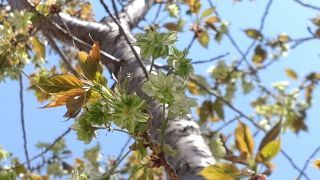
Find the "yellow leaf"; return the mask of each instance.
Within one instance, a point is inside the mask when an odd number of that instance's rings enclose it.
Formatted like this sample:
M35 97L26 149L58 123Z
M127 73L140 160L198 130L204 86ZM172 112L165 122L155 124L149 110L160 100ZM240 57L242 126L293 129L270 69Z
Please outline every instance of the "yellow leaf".
M207 180L235 180L235 178L241 174L241 173L237 167L233 164L225 163L219 163L209 166L206 167L201 170L199 174L205 178Z
M199 33L197 38L199 42L202 46L207 48L209 43L209 39L210 39L209 35L207 31L202 31L204 32Z
M56 75L46 78L48 77L45 77L41 76L36 84L44 91L48 93L58 93L63 91L67 91L71 89L80 88L84 87L82 81L75 76L74 75L64 74L58 74L60 75Z
M269 161L277 155L280 150L281 147L281 143L280 139L275 140L271 141L265 146L264 147L260 152L261 156L263 160L264 161Z
M239 151L243 154L248 155L246 156L251 156L253 155L254 147L254 140L250 130L245 124L240 122L236 129L235 130L235 137L236 145Z
M254 63L258 65L263 63L267 56L267 52L259 45L255 48L255 50L252 60Z
M191 94L195 95L199 95L200 94L199 90L200 91L199 87L193 82L190 81L188 84L188 89L191 93Z
M89 54L89 56L91 56L93 60L98 61L100 60L100 49L99 42L95 41Z
M287 35L282 33L282 35L281 33L278 37L278 41L283 42L281 43L286 43L292 39Z
M215 8L209 8L205 10L204 10L201 15L200 19L204 18L212 14L215 10Z
M33 50L35 54L38 58L44 59L45 57L45 47L43 43L36 37L32 37L30 40L31 44L33 48Z
M100 55L100 48L98 43L96 41L93 46L91 52L90 50L89 56L86 52L80 51L79 50L77 57L79 60L79 65L85 77L90 80L95 80L97 72L102 72L102 68L100 64L99 65Z
M318 169L320 169L320 160L318 159L313 162L313 166Z
M281 126L281 121L279 121L272 129L268 131L264 138L262 140L259 146L258 150L260 151L270 142L278 138L280 134L282 125Z
M287 76L294 80L297 80L298 76L294 70L290 69L285 69L285 74L286 72Z
M243 32L245 32L247 36L253 39L254 39L258 40L263 38L263 36L258 30L254 29L247 29Z
M220 22L220 19L219 18L215 16L212 16L210 17L205 20L206 24L213 24L217 22Z

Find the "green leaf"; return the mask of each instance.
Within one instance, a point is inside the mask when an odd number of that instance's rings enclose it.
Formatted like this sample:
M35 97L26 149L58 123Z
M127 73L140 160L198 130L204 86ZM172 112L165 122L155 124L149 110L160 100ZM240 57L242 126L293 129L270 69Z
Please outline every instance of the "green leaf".
M278 139L276 140L271 141L266 145L264 146L260 152L261 156L264 161L269 161L276 156L279 152L281 148L281 143L280 139Z
M117 89L115 89L114 92L113 97L109 103L109 104L112 108L110 112L110 113L115 124L120 127L123 128L127 129L129 133L133 133L138 130L139 126L139 125L143 125L141 123L145 124L149 118L149 114L145 113L146 107L145 101L135 94L127 94L123 93Z
M96 129L92 126L90 122L87 122L85 118L82 115L75 123L72 127L72 129L76 131L77 137L77 139L83 141L87 144L91 142L93 138L96 135L95 132Z
M10 153L5 150L0 146L0 162L3 161L5 161L10 155Z
M149 29L151 30L148 30L147 34L141 34L136 37L138 42L134 43L141 48L141 49L140 53L143 58L154 57L152 58L156 59L160 57L165 58L169 55L169 51L170 49L174 44L177 40L177 36L175 32L163 33L158 33L157 31L153 30Z
M197 38L199 42L203 47L207 48L209 43L210 38L208 32L206 31L202 31L204 32L199 33L197 37Z
M216 163L216 164L209 166L206 167L200 171L200 175L204 177L207 180L233 180L238 176L242 173L241 172L234 164L224 163Z
M215 11L215 8L209 8L205 10L204 10L201 15L200 19L202 19L209 16L210 15Z
M254 140L250 130L245 124L240 122L235 130L235 140L237 148L241 153L246 155L248 157L252 156L254 152Z
M258 150L261 151L266 145L272 141L273 141L279 137L281 131L281 127L282 127L281 121L280 121L270 130L269 130L262 140L259 146Z
M100 158L100 152L101 148L99 144L96 145L90 148L85 150L84 153L84 158L88 160L91 164L92 165L96 168L99 168L100 164L99 162Z
M35 79L37 83L36 84L43 90L48 93L58 93L64 91L66 91L77 88L81 88L84 86L80 79L79 80L76 76L67 74L58 74L60 75L56 75L49 77L40 76L38 80L38 81Z

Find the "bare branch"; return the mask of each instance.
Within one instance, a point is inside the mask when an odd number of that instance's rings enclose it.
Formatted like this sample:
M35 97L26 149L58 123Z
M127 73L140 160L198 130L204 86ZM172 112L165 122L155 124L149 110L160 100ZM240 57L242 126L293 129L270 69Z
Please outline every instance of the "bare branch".
M41 157L53 148L55 145L57 143L62 139L70 132L71 132L71 128L69 126L69 128L55 139L52 144L45 149L45 150L38 154L32 157L29 161L22 163L22 165L29 163L40 157Z
M298 180L302 177L301 176L305 174L305 170L306 170L311 159L313 159L320 150L320 146L318 146L314 151L308 158L305 163L302 169L299 174L298 178L297 178Z
M230 53L229 52L224 54L223 54L216 57L210 58L212 59L204 60L192 61L192 64L199 64L208 63L213 61L218 60L225 57L229 55Z
M146 14L153 4L154 4L155 0L134 0L124 7L123 11L124 13L128 19L128 24L130 25L131 29L137 26L138 23L144 18Z
M299 4L304 7L312 9L318 11L320 11L320 7L319 7L305 3L300 0L292 0L295 2Z
M114 22L115 23L116 23L118 27L120 32L123 36L130 47L130 48L133 53L135 57L142 69L146 78L148 78L148 73L139 55L136 50L135 50L128 37L125 31L121 25L120 22L118 22L112 14L108 7L105 3L104 0L100 0L100 1L103 6L105 10L110 16Z
M27 136L25 124L24 113L24 108L23 85L23 81L21 73L19 75L19 85L20 89L19 93L20 101L20 108L21 124L23 136L24 150L24 151L27 163L27 166L30 171L31 167L29 156L27 144Z

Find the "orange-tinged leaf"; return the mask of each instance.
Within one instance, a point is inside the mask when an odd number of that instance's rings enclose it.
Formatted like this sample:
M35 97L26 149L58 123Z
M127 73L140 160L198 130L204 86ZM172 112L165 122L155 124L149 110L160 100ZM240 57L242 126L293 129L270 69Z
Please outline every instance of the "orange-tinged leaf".
M77 57L81 62L85 62L87 59L89 55L85 52L83 51L78 51L77 56Z
M86 52L80 51L79 50L77 57L79 60L79 65L85 77L90 80L95 80L97 72L102 72L102 68L100 64L99 63L100 55L100 51L99 44L97 43L95 43L92 48L92 49L89 54L89 56Z
M285 72L287 76L294 80L297 80L298 76L296 72L294 70L290 69L285 69Z
M36 84L44 91L48 93L57 93L70 90L70 89L81 88L84 86L81 80L76 77L76 76L68 74L59 74L49 77L45 77L41 76Z
M313 166L318 169L320 169L320 159L318 159L313 162Z
M85 102L87 98L86 97L86 93L82 92L77 94L76 94L66 99L66 103L67 111L63 117L74 118L79 114L81 109Z
M208 18L204 21L208 24L213 24L217 22L220 22L220 19L219 18L215 16L212 16Z
M249 128L243 123L240 122L236 129L235 130L235 137L236 145L238 149L241 153L246 155L251 156L253 155L254 147L254 139Z
M99 42L95 41L89 54L89 55L93 60L98 61L100 60L100 49Z
M81 94L83 94L86 92L82 89L78 88L79 89L72 89L68 91L56 94L53 95L53 99L52 102L43 107L44 108L49 108L56 107L64 105L66 105L67 99L74 96Z

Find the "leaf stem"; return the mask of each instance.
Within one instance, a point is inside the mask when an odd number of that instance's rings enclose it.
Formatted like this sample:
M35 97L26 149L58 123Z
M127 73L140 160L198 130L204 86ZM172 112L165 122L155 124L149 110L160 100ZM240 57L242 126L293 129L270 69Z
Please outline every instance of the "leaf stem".
M149 74L151 74L153 66L154 66L155 58L153 56L152 59L151 65L149 70Z

